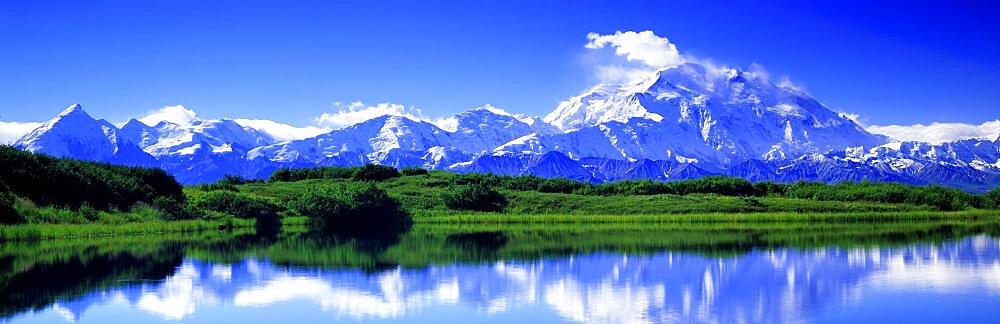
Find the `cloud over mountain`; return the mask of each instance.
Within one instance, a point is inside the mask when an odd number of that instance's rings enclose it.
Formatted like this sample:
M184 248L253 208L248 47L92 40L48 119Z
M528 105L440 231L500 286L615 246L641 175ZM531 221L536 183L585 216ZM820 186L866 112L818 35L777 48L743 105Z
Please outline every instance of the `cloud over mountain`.
M336 103L335 105L339 110L333 113L324 113L314 119L316 125L337 129L353 125L365 121L386 115L403 116L416 120L420 120L424 118L422 112L418 109L399 104L389 103L381 103L374 106L368 106L361 102L353 102L349 104Z
M380 103L373 106L369 106L361 102L353 102L349 104L337 103L335 105L339 110L333 113L324 113L313 120L317 126L338 129L354 125L369 120L384 116L402 116L413 120L429 122L444 129L454 129L455 125L453 119L449 118L432 118L425 115L421 110L414 107L408 107L401 104L389 103Z
M683 64L687 61L679 52L675 44L671 43L667 38L655 35L651 30L637 32L632 31L622 32L618 30L615 34L603 35L596 33L589 33L587 37L589 42L584 46L589 49L600 49L609 46L614 48L616 55L623 56L629 61L636 61L655 68L661 68Z
M882 134L901 141L917 141L937 144L966 139L996 139L1000 133L1000 120L993 120L984 122L980 124L954 123L943 123L935 122L928 125L921 124L909 125L886 125L884 126L876 125L869 126L865 129L873 133Z
M681 65L686 63L695 62L708 66L713 66L703 60L682 54L676 45L664 37L657 35L650 30L640 32L630 31L617 31L613 34L588 33L587 38L588 42L583 47L589 50L585 55L585 67L590 69L593 77L598 83L619 85L624 84L630 84L647 77L649 73L666 68Z
M26 134L41 126L44 123L32 122L4 122L0 121L0 144L12 144Z
M328 132L332 129L321 127L312 126L298 127L284 124L269 120L257 119L235 119L234 121L243 126L255 129L265 133L269 136L278 141L286 141L309 138Z
M162 121L166 121L180 125L185 125L189 124L197 119L197 114L193 111L184 107L183 105L176 105L172 106L166 106L156 110L148 112L145 116L137 119L146 125L153 126Z

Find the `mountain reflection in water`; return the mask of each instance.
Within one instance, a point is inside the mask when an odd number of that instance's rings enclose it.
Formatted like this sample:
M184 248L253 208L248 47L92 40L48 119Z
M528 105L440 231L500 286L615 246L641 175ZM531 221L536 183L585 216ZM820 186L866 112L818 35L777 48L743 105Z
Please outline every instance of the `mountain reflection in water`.
M434 309L460 309L486 320L510 312L528 313L529 319L544 315L571 322L795 322L822 319L831 312L861 308L881 295L908 296L910 302L933 304L956 295L968 295L995 308L1000 301L1000 240L991 236L977 235L952 240L881 247L754 248L743 254L716 256L701 253L663 251L636 255L623 252L597 251L531 259L432 264L420 267L392 266L382 268L299 266L262 257L244 257L229 261L203 261L204 257L185 256L172 274L160 279L133 281L101 288L12 316L9 320L31 322L61 317L71 321L87 321L90 313L101 314L113 311L140 321L148 319L210 321L197 315L201 312L225 312L229 321L255 320L251 310L266 309L288 312L293 309L313 309L312 321L349 320L432 320L469 321L473 318L449 318ZM503 240L486 235L488 241L503 245ZM992 314L970 314L984 319Z

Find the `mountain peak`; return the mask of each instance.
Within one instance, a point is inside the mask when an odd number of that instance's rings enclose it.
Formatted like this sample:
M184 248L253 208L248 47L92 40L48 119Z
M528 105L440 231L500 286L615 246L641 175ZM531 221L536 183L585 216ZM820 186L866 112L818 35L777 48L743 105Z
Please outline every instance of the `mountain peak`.
M81 105L77 103L71 105L61 112L58 116L65 116L77 114L86 114Z
M122 128L129 126L140 126L138 125L146 126L146 125L142 123L142 122L135 118L130 118L126 123L122 124L123 126Z

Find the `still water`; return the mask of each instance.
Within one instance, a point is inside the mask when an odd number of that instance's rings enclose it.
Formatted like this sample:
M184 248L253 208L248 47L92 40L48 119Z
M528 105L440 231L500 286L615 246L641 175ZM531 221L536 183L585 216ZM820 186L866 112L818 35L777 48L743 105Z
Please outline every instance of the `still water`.
M218 322L262 323L353 322L598 322L642 323L660 322L988 322L1000 315L1000 241L994 231L950 226L916 227L912 233L893 232L875 240L847 239L847 234L815 239L817 233L802 234L813 239L763 238L752 229L719 231L715 240L698 239L707 233L686 231L645 232L630 239L606 240L594 232L511 234L502 231L441 234L455 230L428 230L377 244L346 240L319 242L299 237L255 238L251 235L189 239L173 237L153 243L147 240L54 244L50 249L21 248L38 260L30 260L10 249L3 257L4 319L13 323ZM578 236L578 243L545 243ZM670 239L647 240L648 235L663 235Z

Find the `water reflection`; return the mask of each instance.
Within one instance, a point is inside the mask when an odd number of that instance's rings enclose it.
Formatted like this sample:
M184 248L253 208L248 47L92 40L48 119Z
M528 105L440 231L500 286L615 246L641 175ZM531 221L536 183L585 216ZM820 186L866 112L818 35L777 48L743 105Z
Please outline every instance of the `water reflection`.
M160 280L146 280L103 289L53 303L39 312L14 316L13 321L38 319L47 314L56 314L68 320L85 320L92 309L119 307L138 310L163 319L199 321L195 314L207 309L226 310L232 320L251 319L244 310L294 305L317 308L329 315L315 320L342 318L361 320L382 319L424 320L441 315L427 310L442 307L470 309L483 319L520 309L531 309L534 315L553 314L568 322L788 322L811 321L835 310L866 302L866 294L898 293L927 302L944 299L955 294L970 294L996 307L1000 296L1000 240L983 234L952 240L890 247L845 248L840 247L753 249L747 253L720 257L697 253L665 251L640 255L600 251L539 259L495 261L475 264L442 263L416 268L397 266L375 271L361 267L337 268L281 264L266 257L247 257L225 262L209 261L195 254L178 261L173 273ZM508 240L502 235L480 233L448 238L452 244L489 250L493 254Z

